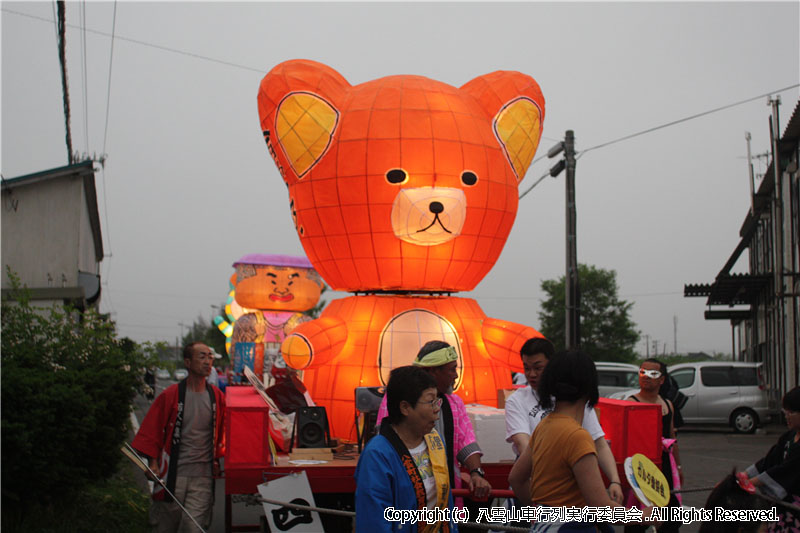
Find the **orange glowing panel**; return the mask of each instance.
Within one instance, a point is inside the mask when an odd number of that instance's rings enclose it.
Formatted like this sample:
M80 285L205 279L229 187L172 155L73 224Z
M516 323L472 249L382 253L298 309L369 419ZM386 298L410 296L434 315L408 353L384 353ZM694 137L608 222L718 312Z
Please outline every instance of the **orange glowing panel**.
M270 153L288 187L296 229L308 258L329 285L336 290L355 291L395 290L452 292L473 289L496 262L517 212L518 186L538 148L544 116L544 100L536 80L519 72L499 71L477 77L459 88L419 76L391 76L352 86L339 73L321 63L296 59L276 66L263 78L258 96L261 125ZM433 248L447 246L448 256L438 261L432 274L420 273L417 248ZM397 240L412 246L387 246L387 241ZM345 236L353 233L361 236L356 244ZM486 222L487 209L492 210L492 222Z

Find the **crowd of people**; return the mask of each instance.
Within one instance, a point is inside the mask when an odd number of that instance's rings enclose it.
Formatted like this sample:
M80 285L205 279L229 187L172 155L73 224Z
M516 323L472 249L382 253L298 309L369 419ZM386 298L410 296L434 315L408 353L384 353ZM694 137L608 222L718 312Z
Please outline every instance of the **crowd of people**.
M466 505L489 498L491 489L481 465L482 452L462 399L453 393L459 357L454 347L442 341L431 341L421 348L412 364L392 370L378 414L378 431L362 451L356 468L355 531L367 533L386 531L433 533L457 532L460 518L476 514L458 515L464 502L453 500L452 489L465 487L471 496ZM506 438L517 457L508 479L519 506L615 508L637 504L630 495L624 494L614 458L594 409L599 397L596 367L590 356L579 350L556 353L551 342L538 337L523 344L520 355L527 384L505 400ZM183 355L188 377L166 388L153 402L132 444L148 464L154 488L149 525L158 532L207 530L211 523L214 500L214 478L220 474L220 458L224 455L223 434L226 395L208 379L213 369L214 351L201 342L186 345ZM745 480L776 500L800 505L800 386L785 394L782 403L788 429L766 455L747 469ZM662 469L671 490L670 506L680 506L673 492L684 483L675 429L679 414L664 363L650 358L641 364L639 375L640 390L628 400L661 406ZM759 507L734 473L719 484L706 505ZM533 522L531 532L575 532L614 531L610 523L579 520ZM800 532L800 516L788 508L781 510L779 521L771 524L744 524L736 530L745 531ZM626 533L642 531L653 523L645 521L653 509L640 504L643 522L625 526ZM670 519L657 522L660 531L677 531L679 523ZM705 524L701 531L715 531Z

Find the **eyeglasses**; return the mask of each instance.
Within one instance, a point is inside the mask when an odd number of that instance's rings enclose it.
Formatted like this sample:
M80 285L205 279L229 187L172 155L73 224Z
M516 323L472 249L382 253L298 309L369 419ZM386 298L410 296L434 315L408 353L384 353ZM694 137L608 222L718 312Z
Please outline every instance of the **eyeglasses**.
M639 376L642 377L647 377L653 379L657 379L661 377L662 376L662 372L658 370L639 369Z
M429 404L434 409L440 408L444 399L438 397L433 400L429 401L419 401L416 403L421 404Z

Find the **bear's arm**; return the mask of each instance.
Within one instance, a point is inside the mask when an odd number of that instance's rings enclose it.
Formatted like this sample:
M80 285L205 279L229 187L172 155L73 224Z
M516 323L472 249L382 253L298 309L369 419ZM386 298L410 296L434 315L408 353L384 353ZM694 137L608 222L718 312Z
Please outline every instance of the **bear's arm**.
M347 339L348 333L347 325L340 318L332 316L325 316L299 324L284 340L281 345L281 354L289 367L299 370L306 370L315 368L325 365L339 354Z
M520 350L523 344L528 340L535 337L544 337L540 332L531 327L503 320L491 318L485 318L482 325L482 336L488 354L491 359L515 372L523 372Z

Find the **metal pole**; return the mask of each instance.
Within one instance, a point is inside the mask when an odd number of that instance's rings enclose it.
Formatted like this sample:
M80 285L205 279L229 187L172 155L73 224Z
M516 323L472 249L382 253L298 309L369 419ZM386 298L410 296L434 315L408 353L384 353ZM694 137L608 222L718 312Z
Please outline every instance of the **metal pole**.
M677 315L673 315L673 323L674 329L673 333L674 347L674 354L677 354L677 324L678 320Z
M775 367L784 370L780 373L785 376L784 360L785 347L784 340L785 333L784 316L784 281L783 277L784 265L783 247L784 249L782 178L778 143L780 135L779 124L779 114L780 96L768 100L772 110L772 115L769 120L774 178L774 193L773 197L774 205L774 246L775 250L774 273L776 306L776 338ZM784 390L783 383L778 388L779 394Z
M566 264L565 293L566 301L565 344L568 349L580 347L580 296L578 270L576 236L575 170L576 166L574 134L573 130L566 130L564 149L566 168Z
M754 186L754 174L752 162L751 151L751 136L750 132L745 132L745 136L747 147L747 156L749 173L750 181L751 203L751 216L754 216L754 199L755 195Z

